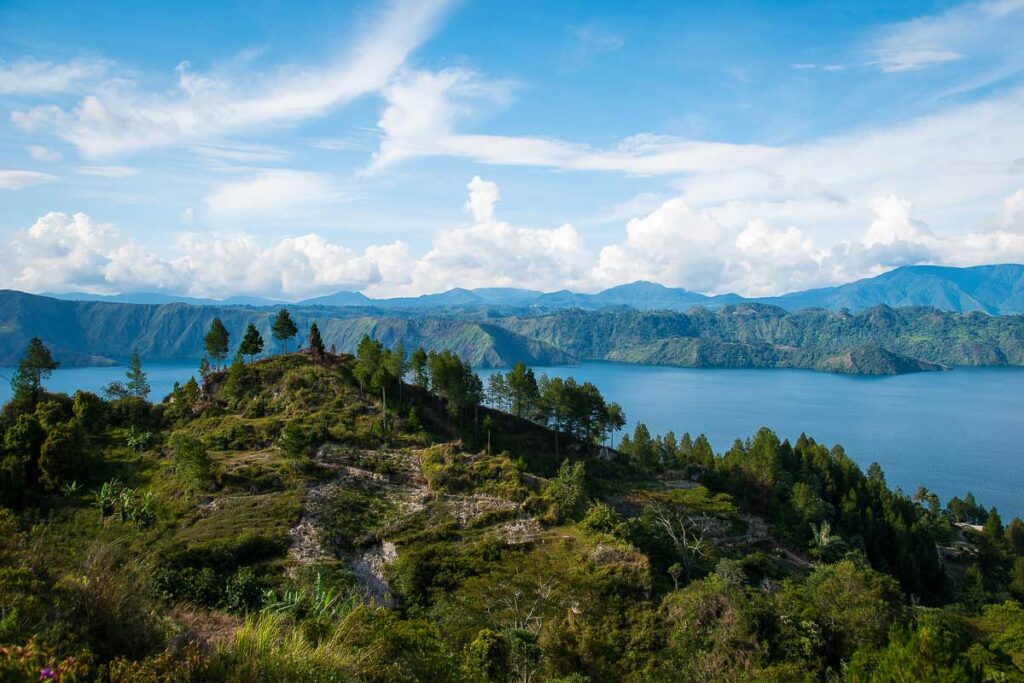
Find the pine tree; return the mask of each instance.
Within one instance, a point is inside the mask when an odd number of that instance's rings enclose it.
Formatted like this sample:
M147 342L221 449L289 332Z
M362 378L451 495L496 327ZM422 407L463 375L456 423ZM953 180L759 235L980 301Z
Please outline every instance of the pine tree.
M239 350L242 355L251 357L259 354L263 351L264 345L264 340L254 324L250 322L243 337Z
M208 355L216 361L216 367L219 369L221 361L228 356L229 342L229 334L220 318L216 317L212 322L209 330L204 340L206 350Z
M140 356L137 350L134 350L126 376L128 380L126 387L127 394L133 397L146 400L151 392L151 388L147 380L147 376L143 370Z
M311 325L307 343L310 350L313 361L317 363L323 363L325 359L325 348L318 327L314 321Z
M19 363L11 381L12 388L14 395L12 401L19 408L30 409L39 401L42 389L42 381L48 378L59 365L53 358L49 350L38 337L33 337L30 341L25 354Z
M283 347L286 352L288 341L297 335L298 329L287 309L281 309L278 313L272 325L272 335Z
M423 389L427 389L429 385L428 367L427 366L428 356L424 348L420 346L411 354L411 368L414 375L414 384Z

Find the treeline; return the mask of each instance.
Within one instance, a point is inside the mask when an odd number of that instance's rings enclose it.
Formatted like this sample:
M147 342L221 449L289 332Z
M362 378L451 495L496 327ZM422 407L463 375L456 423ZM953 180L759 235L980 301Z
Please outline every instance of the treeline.
M676 437L673 431L653 438L645 424L639 423L631 435L624 435L617 448L638 469L653 472L676 469L714 489L732 495L745 509L768 520L774 535L795 547L806 548L815 558L836 559L851 551L863 553L875 568L896 577L905 591L916 599L932 604L948 600L954 593L936 547L954 547L957 539L965 533L978 542L978 554L970 558L966 581L975 601L979 595L1015 592L1024 596L1024 522L1015 517L1005 528L997 510L979 505L972 494L952 498L943 509L937 495L921 486L912 496L889 488L880 465L873 463L864 472L839 445L829 448L802 434L793 445L765 427L749 440L737 440L728 451L716 456L705 435Z
M574 378L550 377L543 373L538 381L533 370L520 361L507 373L495 372L489 376L487 398L494 407L545 426L556 434L556 456L558 452L557 436L565 433L584 443L604 443L616 431L625 425L626 415L618 403L606 401L597 387L589 382L578 383Z

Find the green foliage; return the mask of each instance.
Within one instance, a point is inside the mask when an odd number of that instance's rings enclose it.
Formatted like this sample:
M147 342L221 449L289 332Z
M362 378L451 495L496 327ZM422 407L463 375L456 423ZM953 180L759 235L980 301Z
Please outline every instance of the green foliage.
M247 327L239 348L239 353L243 356L248 356L252 357L261 354L265 345L262 336L259 332L254 323L250 322Z
M299 330L287 309L282 308L277 314L271 326L272 334L275 339L287 349L287 345L288 341L295 337Z
M142 400L147 400L151 390L147 377L143 370L140 356L137 350L134 349L129 366L126 372L127 382L125 386L127 395Z
M204 338L204 348L209 357L213 359L218 367L223 359L227 357L229 346L229 334L220 317L215 317L212 321L209 330Z
M179 432L172 435L169 441L173 454L174 469L178 477L190 487L199 488L205 488L212 482L214 474L213 462L210 458L202 441L185 433Z
M59 489L62 484L81 477L85 470L88 459L85 449L84 431L76 420L55 425L48 431L45 441L41 445L38 463L40 484L47 490L54 491Z
M11 381L13 396L11 401L16 410L31 410L40 399L42 388L42 381L48 378L59 365L53 358L49 350L38 337L33 337L30 341L25 353L19 362Z
M112 516L118 518L121 522L133 524L137 528L144 528L153 524L156 519L155 502L152 491L143 491L125 486L115 478L104 484L93 493L94 505L99 509L101 518Z
M576 520L582 515L586 507L587 499L584 464L580 462L571 463L567 460L560 466L557 476L550 481L544 490L545 496L553 501L555 518L561 522Z
M307 341L307 347L310 351L312 358L315 363L323 363L325 359L325 347L317 325L315 322L311 324Z

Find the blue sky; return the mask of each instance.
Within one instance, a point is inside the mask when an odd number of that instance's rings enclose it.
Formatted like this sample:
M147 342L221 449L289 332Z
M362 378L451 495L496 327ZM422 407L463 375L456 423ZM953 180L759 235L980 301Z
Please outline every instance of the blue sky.
M0 264L0 286L32 291L169 291L211 296L254 294L295 299L345 288L388 296L479 286L593 290L641 278L707 292L766 294L848 281L909 263L976 264L1024 259L1024 1L882 3L542 3L538 2L234 3L7 2L0 7L0 231L9 255Z

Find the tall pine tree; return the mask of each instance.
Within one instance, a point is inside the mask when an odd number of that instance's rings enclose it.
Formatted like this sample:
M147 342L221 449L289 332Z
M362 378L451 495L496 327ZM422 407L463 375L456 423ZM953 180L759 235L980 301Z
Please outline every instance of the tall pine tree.
M219 369L221 361L228 356L229 342L229 333L220 318L216 316L213 320L204 341L207 354L216 361L216 367Z
M318 328L315 322L311 324L308 340L308 345L313 361L317 363L323 363L325 359L325 347Z
M255 356L262 352L264 347L264 342L261 335L255 326L251 321L247 328L240 346L239 352L244 356Z
M148 398L151 388L147 380L147 376L143 370L140 356L137 350L134 350L126 375L128 381L126 387L127 395L144 400Z
M48 378L59 365L53 358L49 350L38 337L33 337L30 341L25 354L21 360L12 378L11 383L13 394L12 402L20 409L30 410L40 399L42 391L42 381Z
M287 350L288 341L295 337L299 330L290 315L287 309L282 308L278 313L272 324L272 335L283 347L286 352Z

